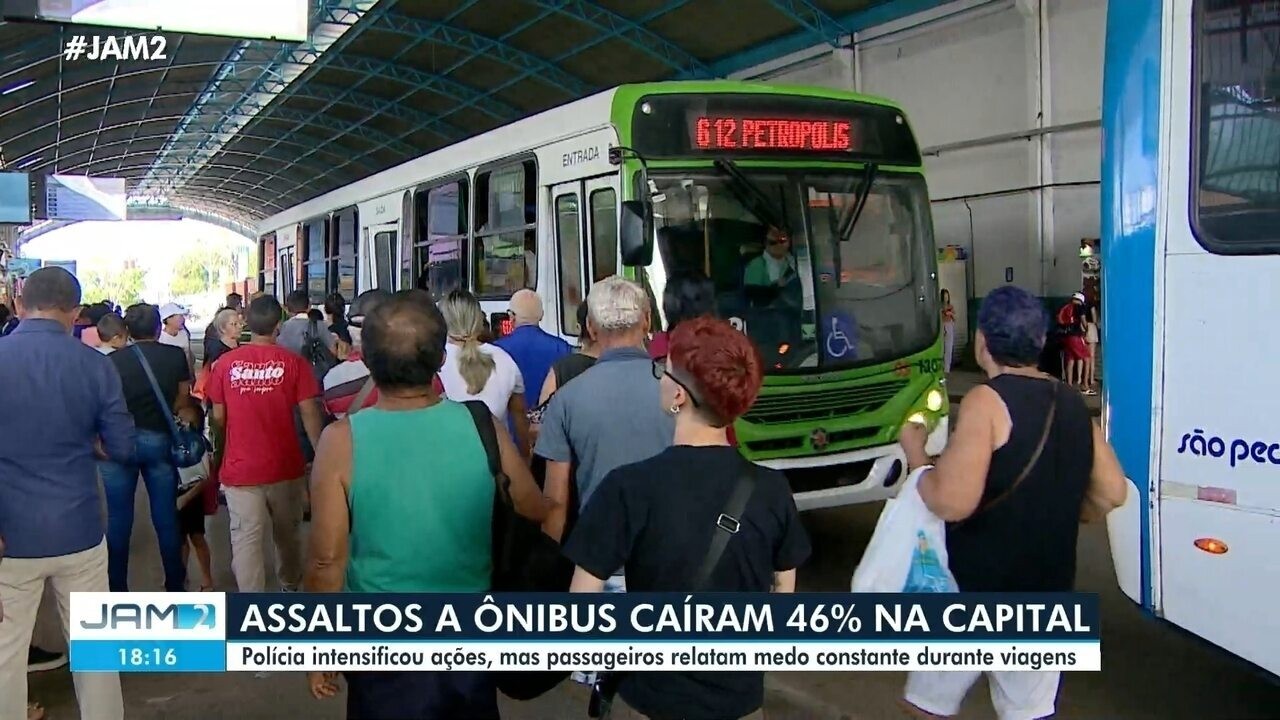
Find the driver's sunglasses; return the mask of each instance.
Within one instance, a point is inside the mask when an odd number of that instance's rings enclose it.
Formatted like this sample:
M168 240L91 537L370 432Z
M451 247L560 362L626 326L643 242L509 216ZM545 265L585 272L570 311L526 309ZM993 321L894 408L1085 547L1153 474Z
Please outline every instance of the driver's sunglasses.
M675 383L686 392L695 407L700 406L700 402L697 396L690 387L673 373L667 370L664 361L654 360L652 363L652 369L654 378L659 380L666 375Z

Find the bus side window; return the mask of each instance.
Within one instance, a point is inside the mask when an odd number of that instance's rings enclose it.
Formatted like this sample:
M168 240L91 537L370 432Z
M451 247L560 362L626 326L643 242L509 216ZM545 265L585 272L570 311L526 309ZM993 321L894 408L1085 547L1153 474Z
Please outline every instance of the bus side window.
M302 234L302 267L310 303L316 305L323 303L328 289L328 268L330 257L328 252L329 236L329 223L327 218L322 217L304 223Z
M340 293L349 302L353 301L358 291L358 252L356 238L358 223L358 214L355 208L336 214L334 224L336 231L334 240L331 244L332 248L330 292Z
M417 209L416 219L419 240L415 248L415 266L418 272L416 287L429 292L438 300L454 290L465 288L464 275L467 233L467 190L465 181L456 180L416 194L415 202Z
M598 282L618 273L618 236L616 194L612 187L591 192L590 198L592 225L592 234L593 282Z
M1276 163L1276 140L1280 135L1280 122L1275 116L1277 47L1280 43L1280 25L1251 20L1248 7L1262 3L1222 3L1198 0L1194 4L1192 47L1198 76L1193 78L1193 141L1199 155L1192 180L1192 222L1197 240L1208 252L1220 254L1274 254L1280 251L1280 163Z
M537 257L536 252L536 165L531 159L480 173L476 176L475 243L473 276L476 295L506 297L523 288L536 288Z

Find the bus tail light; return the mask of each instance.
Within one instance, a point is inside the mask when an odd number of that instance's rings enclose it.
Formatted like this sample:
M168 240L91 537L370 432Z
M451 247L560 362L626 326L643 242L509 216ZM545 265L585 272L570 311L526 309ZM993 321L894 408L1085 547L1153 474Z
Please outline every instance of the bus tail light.
M1215 555L1221 555L1228 553L1228 546L1223 542L1215 538L1199 538L1193 542L1197 548L1205 552Z

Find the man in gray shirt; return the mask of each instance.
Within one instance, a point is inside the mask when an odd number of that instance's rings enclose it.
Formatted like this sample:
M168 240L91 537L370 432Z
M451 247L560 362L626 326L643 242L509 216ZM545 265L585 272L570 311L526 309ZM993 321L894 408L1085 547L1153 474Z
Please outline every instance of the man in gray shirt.
M307 317L310 309L309 297L306 290L294 290L286 296L285 306L290 318L282 324L277 340L278 345L305 357L303 351L308 330L314 323ZM334 352L336 347L336 337L321 323L315 323L313 332L318 335L330 352Z
M650 458L672 445L675 421L661 406L658 381L653 374L653 363L644 347L650 324L648 296L641 287L616 275L594 284L588 296L588 328L603 350L595 365L554 394L544 414L535 453L547 460L545 494L560 504L543 526L550 536L559 539L563 536L569 498L570 464L575 462L579 507L584 507L605 476L616 468Z

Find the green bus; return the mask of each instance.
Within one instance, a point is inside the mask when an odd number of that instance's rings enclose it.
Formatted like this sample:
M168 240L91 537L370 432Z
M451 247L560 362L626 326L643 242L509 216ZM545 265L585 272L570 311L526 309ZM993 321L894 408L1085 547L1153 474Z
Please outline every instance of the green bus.
M949 409L943 379L935 244L921 153L902 109L887 100L828 89L728 81L653 83L621 86L450 145L280 213L262 223L262 286L283 291L324 275L326 290L420 287L440 294L458 286L470 288L497 319L515 289L534 287L548 306L543 328L570 339L579 334L574 312L592 283L621 271L643 285L654 303L655 327L663 326L661 299L669 278L700 273L715 285L716 312L753 339L768 370L760 398L734 428L740 449L752 461L787 472L802 510L890 498L905 477L905 462L895 440L905 421L923 421L931 428L930 451L939 451L946 440Z

